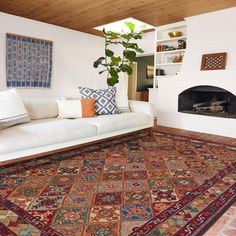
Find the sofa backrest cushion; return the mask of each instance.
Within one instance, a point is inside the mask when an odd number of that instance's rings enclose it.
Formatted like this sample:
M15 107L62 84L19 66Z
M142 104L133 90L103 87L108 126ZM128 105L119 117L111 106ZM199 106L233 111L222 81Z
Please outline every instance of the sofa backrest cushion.
M31 119L34 120L40 119L55 118L58 116L58 109L57 105L56 98L33 98L29 99L24 99L24 103L27 111L28 111L29 114Z
M6 91L0 92L0 129L2 129L18 124L29 122L30 120L29 116L24 106L24 104L20 96L17 92L16 89L11 89Z
M128 97L127 91L125 90L118 90L116 94L115 99L116 105L118 110L122 113L130 112Z

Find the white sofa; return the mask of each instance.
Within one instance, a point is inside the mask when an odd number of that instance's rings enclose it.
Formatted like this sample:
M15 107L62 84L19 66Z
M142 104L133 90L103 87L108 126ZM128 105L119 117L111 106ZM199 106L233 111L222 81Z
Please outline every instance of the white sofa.
M113 115L108 115L98 116L94 118L62 119L56 118L57 112L56 98L54 101L51 100L45 103L34 104L34 100L27 102L30 107L36 109L38 114L31 122L14 126L0 131L0 165L4 165L7 161L19 158L48 152L64 148L100 140L111 137L153 127L153 108L151 104L147 102L133 101L129 101L130 111L132 112Z

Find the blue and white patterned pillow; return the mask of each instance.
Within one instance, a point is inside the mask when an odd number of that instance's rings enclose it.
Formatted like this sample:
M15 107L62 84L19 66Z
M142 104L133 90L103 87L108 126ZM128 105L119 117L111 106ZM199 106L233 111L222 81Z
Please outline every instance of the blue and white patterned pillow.
M100 89L96 90L85 87L79 87L81 98L87 99L88 98L95 98L95 110L97 115L101 115L116 114L120 113L116 106L115 100L116 88Z

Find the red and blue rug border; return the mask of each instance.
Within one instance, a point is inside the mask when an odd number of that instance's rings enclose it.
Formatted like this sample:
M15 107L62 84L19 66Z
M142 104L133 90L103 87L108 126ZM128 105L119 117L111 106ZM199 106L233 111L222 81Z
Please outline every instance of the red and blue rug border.
M143 236L147 235L157 228L159 225L175 214L196 198L202 194L228 174L233 171L236 171L236 162L230 165L210 179L205 181L204 183L196 188L192 191L187 193L184 197L156 216L151 219L140 227L133 229L133 233L130 234L130 236ZM192 235L190 236L198 235L202 235L200 234L210 227L208 226L214 223L223 212L227 210L236 200L236 183L218 197L209 205L188 223L177 232L176 231L175 236ZM194 232L187 232L189 227L191 223L196 223L196 220L200 215L210 211L215 203L219 205L215 212L211 211L215 215L211 215L205 223L206 224L194 224ZM193 227L193 225L190 226Z

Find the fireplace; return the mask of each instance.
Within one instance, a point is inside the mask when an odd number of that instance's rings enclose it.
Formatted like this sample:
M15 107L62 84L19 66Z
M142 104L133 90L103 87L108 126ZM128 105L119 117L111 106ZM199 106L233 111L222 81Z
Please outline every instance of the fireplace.
M178 99L178 111L183 113L187 113L201 115L220 117L231 118L236 118L236 96L231 93L225 89L213 86L196 86L188 89L179 94Z

